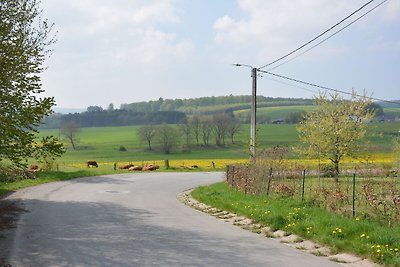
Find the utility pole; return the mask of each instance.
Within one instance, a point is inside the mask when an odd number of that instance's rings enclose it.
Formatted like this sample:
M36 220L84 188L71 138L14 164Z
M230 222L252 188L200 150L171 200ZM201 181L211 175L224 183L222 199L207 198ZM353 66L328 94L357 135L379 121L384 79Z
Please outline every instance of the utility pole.
M250 128L250 148L249 146L250 154L250 163L254 163L255 162L256 150L256 113L257 105L256 101L257 93L257 68L253 68L251 65L239 64L236 64L238 63L232 65L237 66L251 67L252 87L251 110L250 112L251 117Z
M252 67L251 71L252 83L252 92L251 111L251 115L250 138L250 162L253 163L255 162L255 157L256 149L255 145L256 139L256 112L257 104L256 100L257 94L257 69Z

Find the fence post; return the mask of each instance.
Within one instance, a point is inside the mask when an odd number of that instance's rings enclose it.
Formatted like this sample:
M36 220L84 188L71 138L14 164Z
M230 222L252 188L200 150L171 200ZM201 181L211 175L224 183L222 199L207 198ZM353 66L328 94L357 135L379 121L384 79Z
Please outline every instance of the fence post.
M303 170L302 175L302 191L301 198L303 202L304 200L305 184L305 176L306 170Z
M170 167L169 160L168 159L164 160L164 161L166 169L169 169Z
M249 170L248 172L248 167L246 167L247 169L245 177L245 183L244 190L244 194L247 195L247 190L248 176Z
M267 188L267 196L269 196L270 191L270 187L271 183L273 170L272 167L271 167L269 171L269 174Z
M356 179L356 175L357 174L353 173L352 186L352 216L355 217L355 193Z

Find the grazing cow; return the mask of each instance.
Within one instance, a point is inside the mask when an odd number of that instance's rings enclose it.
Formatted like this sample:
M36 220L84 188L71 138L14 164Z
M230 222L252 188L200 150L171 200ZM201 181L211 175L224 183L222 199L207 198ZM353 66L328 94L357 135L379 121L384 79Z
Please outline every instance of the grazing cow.
M86 163L88 168L89 167L94 167L98 168L98 165L96 161L92 160L88 160Z

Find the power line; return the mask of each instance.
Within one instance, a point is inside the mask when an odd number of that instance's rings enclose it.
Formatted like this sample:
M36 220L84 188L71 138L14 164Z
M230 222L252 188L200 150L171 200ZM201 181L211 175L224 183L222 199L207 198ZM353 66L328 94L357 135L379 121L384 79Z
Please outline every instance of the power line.
M380 3L362 15L348 24L342 28L316 44L306 50L295 56L294 57L287 60L280 64L269 69L267 70L269 71L273 70L287 63L292 61L297 58L311 50L321 44L334 36L350 26L365 16L370 13L377 8L389 0L385 0Z
M308 82L292 78L267 71L262 70L258 69L259 72L265 73L273 76L278 77L282 79L288 80L299 83L314 87L319 88L324 90L333 91L339 93L348 95L352 95L353 94L345 91L344 91L323 86ZM400 102L391 101L377 98L371 97L369 97L370 99L383 102L395 104L400 105ZM364 97L361 95L356 94L356 96L360 97Z
M292 84L285 82L281 80L270 78L267 77L262 75L258 75L261 77L278 83L293 87L309 92L316 94L318 94L318 91L312 90L307 88Z
M259 68L260 69L262 69L275 63L289 56L303 48L314 41L333 29L352 16L361 10L366 6L373 2L375 0L371 0L369 1L346 17L331 27L304 44L287 54L265 65Z

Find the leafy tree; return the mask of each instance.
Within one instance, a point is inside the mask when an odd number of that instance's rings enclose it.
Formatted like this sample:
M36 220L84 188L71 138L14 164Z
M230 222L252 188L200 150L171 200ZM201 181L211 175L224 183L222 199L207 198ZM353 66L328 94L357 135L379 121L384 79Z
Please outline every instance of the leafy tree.
M213 124L211 119L209 118L205 118L202 120L201 127L201 135L203 140L203 144L206 146L210 145L209 144L209 140L211 136L213 129Z
M303 122L297 126L301 141L306 145L304 152L311 156L316 156L329 159L332 163L334 167L335 178L338 178L340 171L340 162L344 156L354 156L361 150L357 141L364 137L368 121L373 117L373 113L365 108L372 102L367 96L358 97L354 90L350 101L344 99L337 93L327 95L322 93L315 99L315 103L319 108L315 111L307 114Z
M139 137L139 139L145 142L147 142L149 150L152 150L151 142L152 142L154 135L155 137L156 130L154 126L152 125L145 125L138 128L137 133Z
M156 136L160 146L162 150L165 154L169 154L173 152L177 147L179 142L178 141L178 133L176 129L169 125L165 124L160 126L159 127L156 132Z
M201 132L201 120L200 116L196 115L189 120L189 121L191 125L191 128L193 132L193 135L196 141L196 145L198 146L199 144L199 140Z
M73 150L76 150L76 145L78 141L77 137L81 130L77 123L73 121L71 121L66 123L61 127L60 132L67 140L71 143Z
M107 110L110 112L114 111L114 104L112 103L111 102L108 106Z
M90 106L88 107L87 108L87 112L98 112L103 111L103 108L99 106Z
M193 130L192 128L192 124L189 123L188 119L185 118L180 124L180 128L185 137L186 149L187 152L190 152L191 150L191 139Z
M212 118L213 124L213 130L215 135L216 141L216 145L225 145L225 138L227 134L229 126L232 120L232 118L228 115L224 113L220 113L222 114L217 114L213 115L213 120Z
M301 122L304 117L306 113L304 110L302 111L292 112L288 113L285 117L285 122L291 124L297 123Z
M64 152L62 144L53 137L46 137L39 141L35 140L37 129L43 118L51 114L55 102L53 97L38 97L44 91L41 87L41 79L40 75L44 69L43 64L49 53L49 47L55 41L51 33L52 26L47 21L42 19L38 0L1 0L0 5L0 126L0 160L8 159L16 166L26 166L26 158L35 157L59 156Z
M378 104L374 102L372 102L366 106L366 109L369 111L373 112L374 116L375 117L379 117L384 115L384 112L382 107Z

